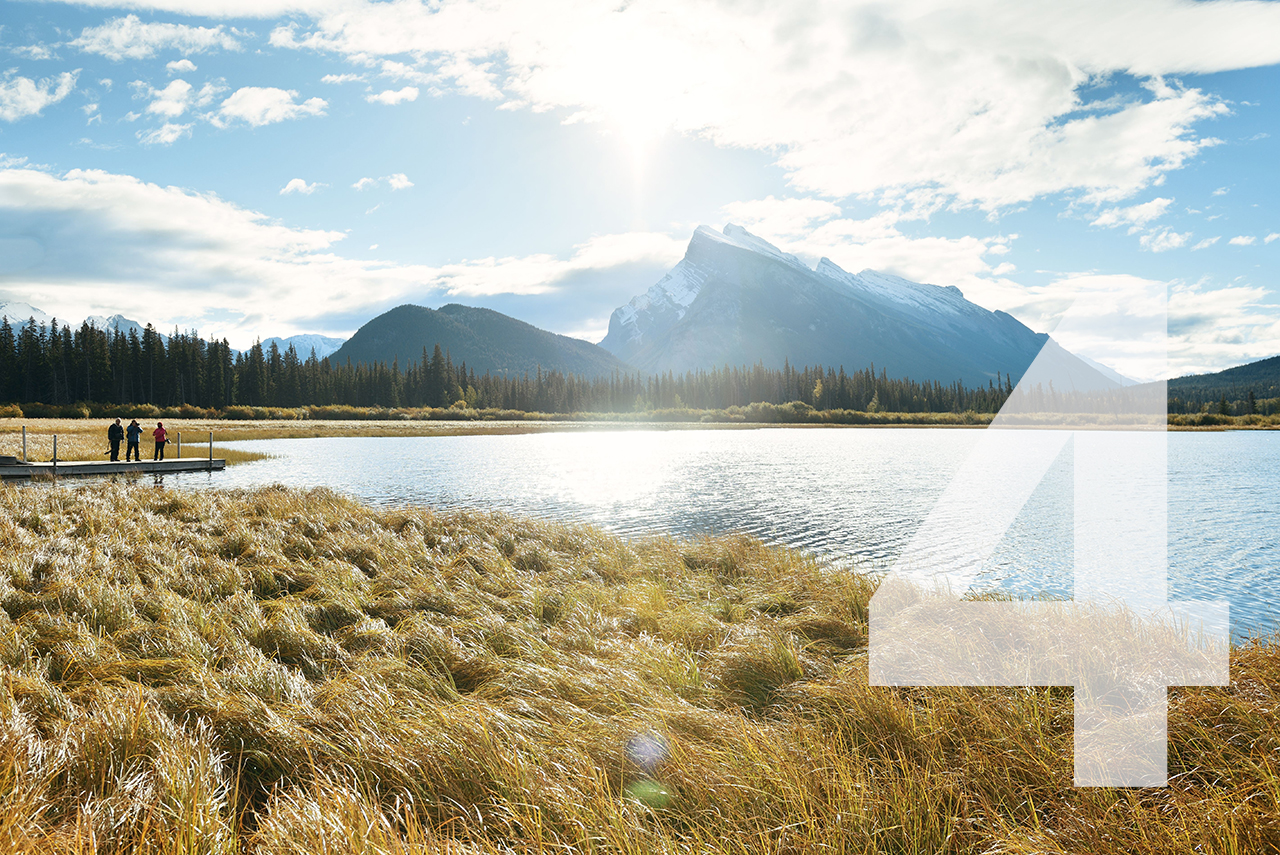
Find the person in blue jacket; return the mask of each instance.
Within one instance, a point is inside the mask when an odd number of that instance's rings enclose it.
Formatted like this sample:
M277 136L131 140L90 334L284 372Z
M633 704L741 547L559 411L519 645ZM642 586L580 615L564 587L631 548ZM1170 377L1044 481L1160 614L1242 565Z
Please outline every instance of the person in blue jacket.
M127 442L126 455L126 461L130 460L130 454L134 460L140 462L140 441L143 431L136 419L131 421L126 431Z

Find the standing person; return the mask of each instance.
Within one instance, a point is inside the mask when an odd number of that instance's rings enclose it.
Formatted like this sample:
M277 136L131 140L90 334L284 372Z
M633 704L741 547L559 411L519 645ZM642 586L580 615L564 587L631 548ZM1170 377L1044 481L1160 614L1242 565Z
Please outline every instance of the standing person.
M121 421L118 417L108 429L107 434L110 450L110 461L114 462L118 462L118 455L120 446L125 437L125 432L121 425Z
M134 462L140 462L140 441L143 431L136 419L132 420L126 431L127 440L126 457L126 462L129 461L131 454Z
M153 460L160 461L164 461L164 449L167 442L167 432L164 427L162 422L157 422L157 428L152 432L155 442L155 448Z

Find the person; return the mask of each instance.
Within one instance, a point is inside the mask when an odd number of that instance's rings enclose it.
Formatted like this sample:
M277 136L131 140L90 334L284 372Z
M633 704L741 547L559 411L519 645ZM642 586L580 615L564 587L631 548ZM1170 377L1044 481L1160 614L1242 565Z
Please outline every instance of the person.
M136 419L132 420L126 431L127 440L126 457L126 462L130 460L130 455L136 462L140 462L140 440L143 430Z
M117 417L112 425L109 426L107 434L110 450L110 461L114 462L118 462L118 455L120 446L125 437L125 432L121 425L121 420Z
M162 422L157 422L157 428L153 431L153 435L155 442L155 448L153 460L160 461L164 461L164 449L167 442L167 432L164 427Z

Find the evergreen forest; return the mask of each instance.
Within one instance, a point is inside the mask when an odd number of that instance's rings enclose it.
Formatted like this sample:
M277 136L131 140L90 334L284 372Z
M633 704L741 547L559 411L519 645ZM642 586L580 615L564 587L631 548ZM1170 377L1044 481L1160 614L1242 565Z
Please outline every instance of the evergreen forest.
M141 333L99 329L87 322L74 330L68 325L26 323L17 329L6 320L0 321L0 403L57 405L86 404L149 404L161 407L191 406L204 408L333 406L403 408L466 406L473 408L552 413L624 413L673 408L714 409L799 401L816 409L924 413L996 412L1012 389L1010 378L1001 375L984 389L891 377L872 366L846 371L844 367L725 367L717 370L647 376L620 372L595 378L552 371L477 375L464 364L457 364L438 346L407 365L341 363L257 343L245 352L234 351L226 341L206 341L194 333L175 332L164 338L149 324Z

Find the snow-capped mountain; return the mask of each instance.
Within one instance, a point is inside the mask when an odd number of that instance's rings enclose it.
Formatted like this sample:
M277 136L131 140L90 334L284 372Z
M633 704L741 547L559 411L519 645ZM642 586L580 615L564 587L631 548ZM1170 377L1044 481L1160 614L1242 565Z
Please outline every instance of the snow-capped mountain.
M269 338L261 342L264 351L269 349L273 342L282 353L287 352L290 345L294 346L298 357L304 361L309 358L314 349L317 359L322 359L338 350L346 340L314 334L300 334L285 338L277 337Z
M824 257L814 269L732 223L721 232L702 225L694 233L684 258L654 286L614 312L602 346L632 365L649 372L683 371L762 362L766 367L822 365L857 371L872 365L897 377L981 386L1001 375L1019 378L1048 341L1003 311L992 312L965 299L958 287L923 284L871 270L851 274ZM1056 346L1052 350L1078 389L1114 388L1117 384Z
M345 340L316 334L299 334L287 338L273 337L262 342L263 349L268 349L273 341L283 353L292 344L302 360L309 358L314 348L317 358L321 359L332 354L343 344ZM26 303L16 301L0 302L0 317L7 317L11 326L16 330L24 326L33 317L37 325L51 323L55 317ZM93 315L84 320L100 330L111 332L118 331L127 336L132 332L141 337L146 325L119 314L109 316ZM72 323L67 319L58 318L60 325ZM169 336L159 333L161 340L167 343ZM240 351L232 349L233 355L238 355ZM72 328L78 328L80 324L75 323Z
M37 324L50 324L52 316L26 303L15 301L0 301L0 317L7 318L12 328L17 329L25 325L30 319L34 318Z
M145 326L136 321L126 318L121 313L109 317L99 316L90 316L85 320L98 329L110 332L118 331L127 336L132 332L141 338L144 332ZM167 342L168 337L161 333L160 338Z

